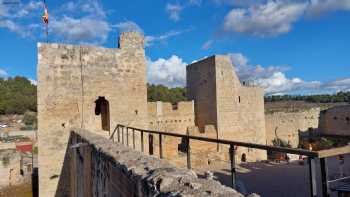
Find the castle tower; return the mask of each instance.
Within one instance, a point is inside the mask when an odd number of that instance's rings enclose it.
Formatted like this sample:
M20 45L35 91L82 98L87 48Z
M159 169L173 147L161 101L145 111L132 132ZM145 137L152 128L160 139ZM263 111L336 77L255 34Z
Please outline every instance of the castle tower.
M146 63L144 49L144 37L137 32L127 32L120 35L118 48L113 49L91 46L84 46L60 44L38 44L38 116L39 174L40 196L69 196L69 178L65 177L66 173L63 167L69 158L64 158L65 153L70 150L67 146L69 139L70 128L75 127L98 131L102 134L108 136L114 129L118 123L147 129L147 98L146 75Z
M234 70L234 68L229 57L221 55L216 55L196 62L187 66L187 89L188 99L195 100L195 112L196 118L195 123L201 130L207 125L214 125L217 131L217 137L220 139L227 139L235 141L239 141L262 144L266 144L264 108L263 90L258 87L250 87L242 86ZM266 152L241 148L240 153L246 155L248 159L252 161L266 159Z

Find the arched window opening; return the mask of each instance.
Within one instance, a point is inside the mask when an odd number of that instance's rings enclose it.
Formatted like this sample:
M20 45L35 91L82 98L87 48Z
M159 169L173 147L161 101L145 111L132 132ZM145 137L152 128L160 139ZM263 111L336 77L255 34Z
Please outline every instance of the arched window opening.
M109 104L108 100L105 99L105 97L99 97L95 102L96 106L95 107L95 115L101 115L101 122L102 130L109 131L110 131L110 117Z
M244 152L241 157L241 162L246 162L247 158L246 159L246 154Z

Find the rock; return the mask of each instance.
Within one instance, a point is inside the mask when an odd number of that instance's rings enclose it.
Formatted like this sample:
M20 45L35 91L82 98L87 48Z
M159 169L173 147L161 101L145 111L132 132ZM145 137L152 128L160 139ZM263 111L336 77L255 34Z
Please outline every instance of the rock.
M212 172L210 171L206 171L204 175L206 180L214 180L214 176Z

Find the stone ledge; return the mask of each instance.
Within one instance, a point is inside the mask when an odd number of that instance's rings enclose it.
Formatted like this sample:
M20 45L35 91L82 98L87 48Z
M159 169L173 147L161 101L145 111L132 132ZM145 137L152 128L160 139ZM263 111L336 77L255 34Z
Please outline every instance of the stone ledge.
M133 188L138 188L142 196L191 196L195 197L212 196L223 196L243 197L243 195L228 187L221 185L219 182L212 180L199 179L194 172L186 169L180 169L175 167L168 162L152 156L147 156L117 143L114 143L103 137L83 129L72 129L72 136L79 136L80 140L78 141L85 143L92 147L93 151L96 151L102 155L104 159L106 159L113 164L115 168L120 170L129 181L139 184Z

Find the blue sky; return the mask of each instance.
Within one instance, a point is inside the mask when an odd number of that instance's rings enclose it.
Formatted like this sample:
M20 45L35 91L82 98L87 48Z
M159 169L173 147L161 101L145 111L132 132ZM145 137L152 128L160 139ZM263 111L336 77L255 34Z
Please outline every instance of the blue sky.
M170 86L185 86L185 66L194 61L215 54L226 54L230 56L240 79L262 86L267 94L282 94L289 93L296 94L329 93L350 90L350 0L202 0L184 0L120 1L95 0L57 1L47 0L50 15L49 30L49 42L58 42L80 44L90 44L116 48L118 33L124 31L138 31L144 34L146 42L146 51L148 66L148 78L151 83L158 83ZM0 0L0 77L7 77L21 75L35 80L37 58L36 43L45 41L43 25L41 19L43 8L41 1L27 0Z

